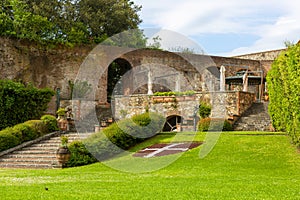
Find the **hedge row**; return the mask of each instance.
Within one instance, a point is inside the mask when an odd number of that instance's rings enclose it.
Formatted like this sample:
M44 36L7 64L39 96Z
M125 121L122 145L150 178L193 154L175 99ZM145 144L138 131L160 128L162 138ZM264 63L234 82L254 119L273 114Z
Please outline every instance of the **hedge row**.
M270 101L269 106L269 111L273 124L274 128L278 131L285 131L291 136L294 143L300 147L300 80L300 44L295 45L290 45L287 50L282 52L279 56L273 63L271 69L268 73L267 78L268 89Z
M114 156L151 137L157 134L162 128L165 122L164 117L155 113L147 113L142 114L133 116L131 119L125 119L114 123L102 131L94 134L85 140L81 142L76 141L69 145L71 152L71 158L67 165L69 167L92 163L97 157L97 160L105 160Z
M233 127L231 123L227 120L219 118L210 118L206 117L208 118L202 118L198 123L198 131L202 131L202 132L210 130L211 131L233 131Z
M22 123L31 119L39 119L47 108L49 102L54 94L54 91L47 88L42 89L38 89L30 85L25 86L24 84L18 82L14 82L10 80L0 80L0 130L9 127L13 126L17 124Z
M14 147L27 141L33 140L46 134L54 131L59 130L58 129L55 116L48 115L46 115L41 118L41 120L33 120L27 121L21 124L18 124L13 127L9 127L0 131L0 151L3 151Z

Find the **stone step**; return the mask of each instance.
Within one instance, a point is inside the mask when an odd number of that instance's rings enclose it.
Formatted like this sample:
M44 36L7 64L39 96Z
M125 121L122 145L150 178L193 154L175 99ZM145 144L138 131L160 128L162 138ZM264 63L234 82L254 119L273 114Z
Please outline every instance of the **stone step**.
M18 159L12 158L4 158L0 159L0 162L9 162L22 163L20 162L25 163L33 163L37 164L42 163L40 164L45 163L43 164L48 163L58 163L56 159L57 158L23 158L23 157Z
M58 162L56 156L56 151L61 144L61 140L60 136L58 137L54 137L40 142L13 152L9 154L5 155L0 158L0 168L38 168L42 169L47 168L61 168L62 166ZM68 137L68 141L69 143L76 140L81 140L87 137L92 134L83 134L74 133L70 134L62 134Z
M270 117L268 113L268 103L254 103L241 117L240 119L235 122L234 126L234 130L239 131L270 131L270 126L271 122Z
M46 149L49 150L54 151L60 146L58 145L53 145L49 146L36 146L26 147L21 150L24 151L28 151L32 150L37 151L42 151Z
M27 153L19 154L9 154L2 157L3 158L15 158L13 159L28 158L32 159L36 158L38 159L42 158L49 159L54 159L56 158L56 154L55 153L49 154L48 152L48 154L40 152L42 153L38 154L25 154Z
M20 162L20 163L11 162L7 162L5 163L0 163L0 168L26 168L41 169L45 169L56 168L57 166L56 164L48 163L34 163L28 164L30 163L24 163Z

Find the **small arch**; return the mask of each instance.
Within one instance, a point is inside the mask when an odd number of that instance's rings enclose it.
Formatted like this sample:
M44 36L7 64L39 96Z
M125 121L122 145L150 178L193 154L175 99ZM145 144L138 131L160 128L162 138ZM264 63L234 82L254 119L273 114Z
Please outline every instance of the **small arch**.
M170 115L172 116L168 116L165 123L163 128L163 132L164 132L178 131L176 132L182 131L180 129L182 121L183 118L181 116L177 115Z

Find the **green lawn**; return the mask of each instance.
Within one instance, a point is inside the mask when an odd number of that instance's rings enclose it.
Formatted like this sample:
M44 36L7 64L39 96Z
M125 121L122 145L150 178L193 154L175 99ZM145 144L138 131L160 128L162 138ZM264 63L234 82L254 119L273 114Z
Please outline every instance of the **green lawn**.
M22 170L0 169L0 199L73 199L148 199L247 199L300 199L300 152L290 143L290 139L284 135L268 135L251 133L237 134L231 132L222 134L215 147L211 153L203 159L198 158L201 146L186 153L162 169L152 171L150 170L164 162L176 159L176 154L164 157L147 159L141 158L132 158L130 154L110 161L105 164L99 163L88 166L61 170ZM202 141L205 135L200 133L195 136L188 133L181 134L174 138L174 134L162 134L135 147L131 151L137 150L157 142L198 140ZM151 171L143 173L129 173L110 168L107 165L132 171L136 169Z

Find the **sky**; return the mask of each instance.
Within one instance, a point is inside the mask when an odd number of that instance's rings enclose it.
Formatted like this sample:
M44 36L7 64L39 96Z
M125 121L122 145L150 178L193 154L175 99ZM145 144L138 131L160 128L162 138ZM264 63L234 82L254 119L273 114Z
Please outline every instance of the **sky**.
M143 21L140 25L140 29L145 29L154 28L158 30L167 30L162 33L158 33L159 37L167 31L173 35L177 34L177 39L183 36L202 48L205 54L224 56L231 56L278 49L285 48L285 41L296 43L300 38L300 1L294 0L203 0L133 0L135 4L142 6L142 10L138 13ZM161 37L163 42L166 38ZM193 48L193 46L183 48Z

